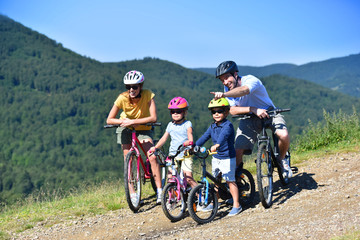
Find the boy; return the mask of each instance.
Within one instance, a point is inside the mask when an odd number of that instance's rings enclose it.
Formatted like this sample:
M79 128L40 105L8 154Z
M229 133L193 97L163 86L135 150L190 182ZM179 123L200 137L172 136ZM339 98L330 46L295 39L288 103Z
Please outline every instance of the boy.
M229 186L231 194L233 198L233 207L228 216L234 216L238 214L243 210L239 202L239 194L235 179L236 160L236 156L234 144L235 132L232 123L226 119L229 113L230 106L228 101L224 98L210 100L208 108L211 112L214 121L207 130L196 142L196 146L202 146L205 142L211 138L213 142L213 144L210 149L213 152L217 151L217 154L213 155L212 162L212 169L213 175L217 167L222 172L222 176ZM206 210L210 210L214 206L209 205Z

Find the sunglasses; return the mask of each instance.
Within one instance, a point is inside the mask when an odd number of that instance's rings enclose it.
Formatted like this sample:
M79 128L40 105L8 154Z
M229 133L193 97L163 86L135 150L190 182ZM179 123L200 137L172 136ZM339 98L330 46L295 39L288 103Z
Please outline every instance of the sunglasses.
M140 87L137 85L127 85L125 86L127 90L130 90L132 88L134 90L136 90Z
M172 114L177 113L175 114L180 114L184 111L182 110L170 110L171 115Z
M214 114L218 113L221 114L225 112L225 110L223 109L219 109L217 110L211 110L211 113Z

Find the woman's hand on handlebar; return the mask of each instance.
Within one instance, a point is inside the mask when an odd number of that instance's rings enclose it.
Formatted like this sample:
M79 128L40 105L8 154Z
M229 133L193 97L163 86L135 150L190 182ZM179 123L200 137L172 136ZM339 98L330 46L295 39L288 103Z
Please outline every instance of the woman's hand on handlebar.
M132 119L124 118L126 119L122 119L122 122L120 126L123 127L135 126L134 125L134 120Z

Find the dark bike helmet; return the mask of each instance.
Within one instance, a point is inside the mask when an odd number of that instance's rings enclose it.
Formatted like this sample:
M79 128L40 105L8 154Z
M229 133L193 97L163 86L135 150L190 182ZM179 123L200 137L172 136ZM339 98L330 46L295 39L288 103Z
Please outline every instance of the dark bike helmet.
M231 73L233 76L235 72L238 72L238 68L235 62L231 61L226 61L224 62L223 62L217 67L216 72L216 78L219 78L219 76L227 73Z

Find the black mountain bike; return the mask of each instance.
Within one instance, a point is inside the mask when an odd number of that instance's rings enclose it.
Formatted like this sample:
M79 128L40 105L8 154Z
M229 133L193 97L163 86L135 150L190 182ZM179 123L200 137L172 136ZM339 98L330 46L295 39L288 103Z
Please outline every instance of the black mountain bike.
M274 132L269 136L266 130L270 127L271 122L271 118L277 114L283 112L287 112L291 109L274 109L267 112L270 118L265 118L261 119L262 126L261 131L257 136L258 142L258 148L256 161L257 173L257 181L261 203L265 208L269 208L272 204L273 190L273 172L276 167L281 183L286 186L289 182L289 178L283 176L283 169L279 160L278 161L279 152L278 139ZM246 114L233 116L234 118L245 119L253 117L258 117L250 112L249 114ZM294 174L299 170L295 167L291 167ZM290 164L290 152L285 153L289 160L289 166Z
M224 200L231 199L230 191L228 185L222 181L221 172L217 170L217 177L206 171L206 159L209 155L216 154L216 152L210 152L210 150L196 146L191 153L196 155L200 159L202 160L202 177L198 185L191 190L188 197L188 210L191 217L200 224L211 222L216 216L218 209L218 200L216 192L217 191L220 198ZM243 207L252 203L255 195L255 182L250 172L246 169L242 169L242 173L236 176L236 181L239 191L239 199L240 203ZM211 210L205 210L209 205L213 205ZM213 182L211 184L209 180Z

